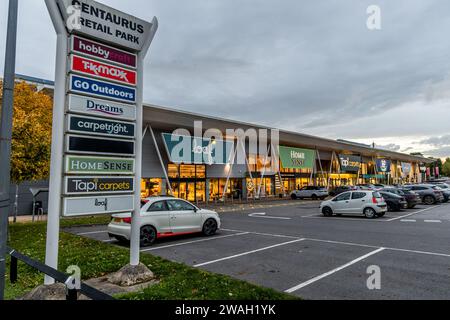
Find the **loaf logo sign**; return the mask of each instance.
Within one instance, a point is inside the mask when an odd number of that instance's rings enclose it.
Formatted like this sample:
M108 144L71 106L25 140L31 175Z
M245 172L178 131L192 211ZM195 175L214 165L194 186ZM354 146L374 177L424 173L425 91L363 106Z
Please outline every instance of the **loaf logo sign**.
M107 98L115 99L126 102L132 103L136 103L136 89L130 87L122 86L106 82L95 80L73 75L70 75L70 90L75 93L80 93L102 97Z
M99 138L79 136L67 135L66 152L70 153L93 154L113 155L128 156L134 156L135 149L135 145L134 141L114 139Z
M79 28L71 31L83 34L91 37L136 51L143 49L144 43L144 39L148 38L151 31L152 24L145 21L129 15L107 6L100 3L89 0L57 0L60 11L65 21L69 20L69 13L68 8L71 6L79 6L81 15L79 20L80 24Z
M281 163L283 168L292 169L312 169L314 165L315 151L307 149L295 148L280 146L279 151Z
M123 122L119 122L110 120L106 120L95 118L84 117L72 115L68 115L68 131L76 133L87 133L95 135L103 135L116 137L129 138L135 138L135 125L131 123Z
M68 195L84 194L107 193L111 194L116 193L130 193L134 192L134 178L130 177L66 177L66 184L65 193Z
M132 105L118 103L116 102L103 100L70 94L68 97L68 107L69 111L76 113L99 116L116 119L134 121L136 118L136 107Z
M125 175L130 174L134 174L135 159L115 158L100 157L78 156L74 156L70 155L66 157L66 167L65 173L70 174L121 174Z
M136 55L128 53L124 51L120 50L92 41L76 36L71 36L72 51L86 55L103 60L109 62L118 64L127 67L136 68L137 64L137 59Z
M102 79L114 81L119 82L123 84L133 85L133 86L137 84L137 75L135 71L128 70L123 68L110 65L74 55L71 55L71 70L75 72L102 78Z
M66 217L98 214L102 214L126 212L130 212L134 210L134 195L122 195L120 196L75 197L64 198L64 212Z

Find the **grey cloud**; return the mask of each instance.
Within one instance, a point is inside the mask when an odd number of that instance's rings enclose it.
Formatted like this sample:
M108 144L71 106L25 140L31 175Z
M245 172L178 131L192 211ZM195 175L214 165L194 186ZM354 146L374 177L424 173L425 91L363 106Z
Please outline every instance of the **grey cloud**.
M435 147L450 146L450 134L448 135L437 137L431 137L427 139L425 139L419 142L420 144L424 144L433 146Z
M370 138L408 136L442 136L447 134L450 103L450 39L447 34L450 27L450 2L443 0L375 1L381 7L382 31L369 31L366 27L366 7L375 3L371 0L324 1L316 2L285 0L276 2L260 0L193 0L187 1L103 0L107 4L149 20L155 15L159 18L160 27L146 61L145 88L145 100L150 103L218 116L268 125L333 138ZM52 79L54 70L55 35L42 1L22 0L19 33L18 60L17 73ZM0 19L0 38L5 39L4 19ZM6 12L6 1L0 1L0 16ZM4 42L0 40L0 61L3 61Z

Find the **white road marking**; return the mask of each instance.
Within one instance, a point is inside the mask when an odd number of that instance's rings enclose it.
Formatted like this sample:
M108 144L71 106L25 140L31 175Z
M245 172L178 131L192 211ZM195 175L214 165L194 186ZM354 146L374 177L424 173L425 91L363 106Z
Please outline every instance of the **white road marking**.
M278 237L283 238L298 239L302 238L300 237L292 236L276 234L264 233L254 232L248 231L249 233L264 236ZM222 229L224 228L220 229L224 231L237 232L246 232L246 231L230 229Z
M198 240L191 241L179 243L169 245L154 247L146 249L142 249L141 252L151 251L161 249L179 246L184 245L191 244L208 241L226 238L230 237L243 235L251 233L249 232L242 232L240 233L239 233L228 235L212 237L211 238Z
M289 220L291 220L291 218L287 217L281 217L271 216L267 216L266 213L252 213L247 215L250 217L259 218L272 219Z
M418 220L410 219L402 219L399 221L404 222L415 222Z
M384 220L388 222L398 220L414 215L422 212L424 212L435 208L433 207L429 207L431 208L428 208L416 211L409 214L393 218L386 220Z
M109 231L105 230L103 231L97 231L87 232L77 233L76 235L80 236L94 234L106 233Z
M379 248L369 253L349 262L349 263L343 265L330 271L313 278L296 286L289 289L285 290L286 293L292 293L301 289L328 276L346 268L356 263L365 259L382 251L386 249L384 248Z
M298 242L305 240L305 239L301 238L303 239L299 239L282 243L262 248L250 251L245 252L238 254L222 258L211 261L206 262L195 265L193 266L195 267L199 267L203 266L208 265L222 261L236 258L254 253L263 251L282 246Z
M429 223L442 223L442 221L440 220L424 220L424 222Z

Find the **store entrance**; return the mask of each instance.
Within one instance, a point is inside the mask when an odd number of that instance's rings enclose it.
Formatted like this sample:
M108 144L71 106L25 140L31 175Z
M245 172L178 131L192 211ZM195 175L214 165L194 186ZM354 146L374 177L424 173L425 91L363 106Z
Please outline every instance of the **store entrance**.
M187 200L193 202L205 202L206 193L205 191L206 181L191 181L187 180L187 181L172 182L171 185L172 185L173 195L176 197Z

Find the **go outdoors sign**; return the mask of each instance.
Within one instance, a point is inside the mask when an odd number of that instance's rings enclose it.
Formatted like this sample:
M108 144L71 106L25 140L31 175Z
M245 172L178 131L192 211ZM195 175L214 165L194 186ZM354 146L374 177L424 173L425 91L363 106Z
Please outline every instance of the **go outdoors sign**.
M123 47L134 51L138 51L142 50L146 40L150 36L152 24L143 20L137 18L106 6L100 3L89 0L57 0L62 14L65 21L69 21L76 18L70 15L69 6L79 6L81 13L79 21L79 28L72 30L75 32Z
M209 139L171 134L163 133L162 135L170 160L175 163L196 164L226 164L231 162L230 156L233 146L233 142L218 140L213 141Z
M340 167L342 172L348 172L355 173L359 172L361 163L361 157L359 156L350 155L346 155L341 154L339 157L340 163Z
M281 146L280 145L279 150L280 158L283 168L290 169L311 169L314 167L315 155L315 151L313 150L296 148Z

